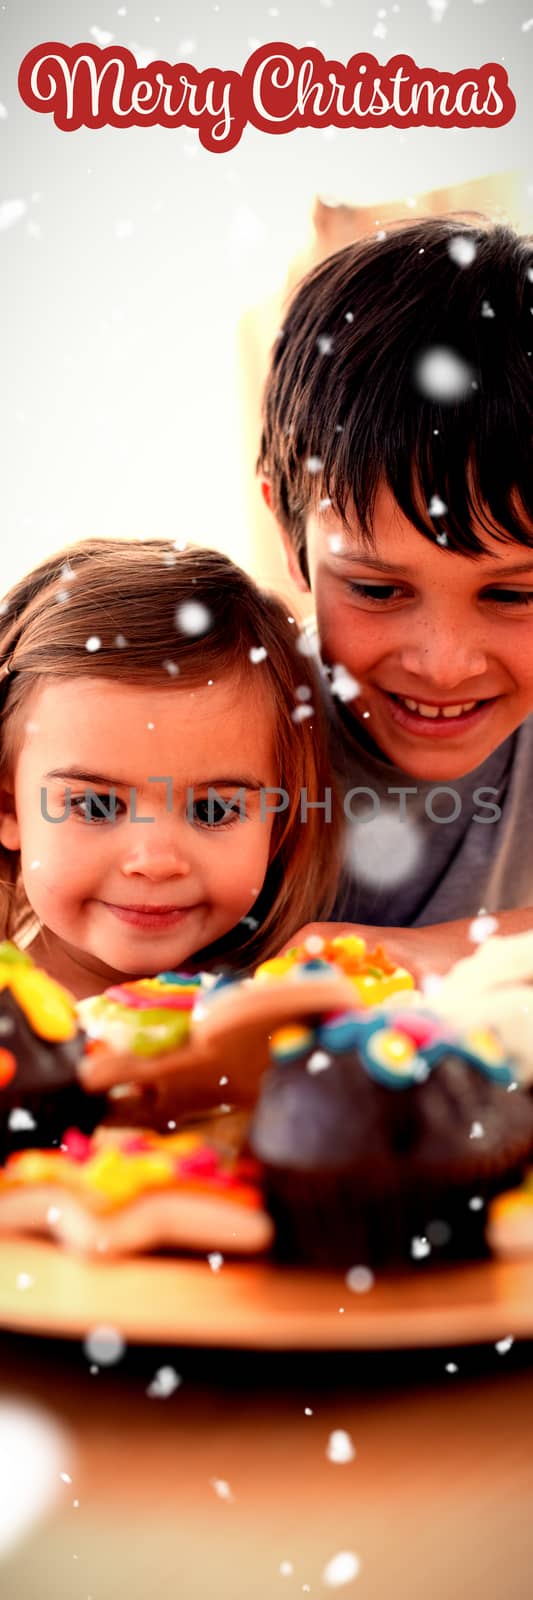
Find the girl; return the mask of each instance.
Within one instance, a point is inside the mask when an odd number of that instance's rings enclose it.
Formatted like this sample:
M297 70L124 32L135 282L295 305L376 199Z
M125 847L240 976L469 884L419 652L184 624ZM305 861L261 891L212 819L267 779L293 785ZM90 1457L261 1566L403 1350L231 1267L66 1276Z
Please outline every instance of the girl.
M7 595L0 616L0 938L11 937L80 999L125 978L185 967L247 968L277 950L303 922L328 913L336 887L336 825L327 823L323 801L329 778L320 702L310 661L297 649L297 633L279 601L259 591L249 577L224 556L204 549L179 550L168 540L83 541L46 560Z

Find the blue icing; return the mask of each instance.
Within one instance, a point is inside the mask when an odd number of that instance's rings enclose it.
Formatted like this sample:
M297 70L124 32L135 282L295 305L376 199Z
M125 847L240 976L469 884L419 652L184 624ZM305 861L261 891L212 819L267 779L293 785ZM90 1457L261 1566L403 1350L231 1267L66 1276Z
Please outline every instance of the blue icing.
M183 987L200 986L201 981L197 976L184 972L164 971L157 974L157 981L168 986Z
M491 1062L453 1038L438 1038L415 1052L403 1069L396 1070L384 1060L379 1060L377 1039L372 1049L373 1037L383 1031L396 1031L394 1014L373 1009L370 1016L365 1017L359 1012L346 1012L323 1022L310 1031L309 1040L295 1042L291 1049L273 1053L278 1060L288 1061L302 1057L317 1047L334 1055L350 1050L356 1050L366 1071L375 1081L397 1090L425 1082L443 1058L452 1053L467 1065L472 1067L489 1080L507 1087L516 1080L510 1061ZM403 1032L400 1024L398 1031Z

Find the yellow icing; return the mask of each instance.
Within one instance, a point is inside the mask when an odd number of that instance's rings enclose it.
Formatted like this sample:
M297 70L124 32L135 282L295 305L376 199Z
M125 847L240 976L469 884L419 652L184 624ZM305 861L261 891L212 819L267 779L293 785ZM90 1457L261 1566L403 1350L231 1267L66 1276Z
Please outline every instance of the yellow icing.
M74 1037L77 1031L77 1020L74 1002L65 989L39 968L15 965L0 968L0 983L10 988L17 1002L23 1011L33 1031L42 1038L50 1042L64 1042Z

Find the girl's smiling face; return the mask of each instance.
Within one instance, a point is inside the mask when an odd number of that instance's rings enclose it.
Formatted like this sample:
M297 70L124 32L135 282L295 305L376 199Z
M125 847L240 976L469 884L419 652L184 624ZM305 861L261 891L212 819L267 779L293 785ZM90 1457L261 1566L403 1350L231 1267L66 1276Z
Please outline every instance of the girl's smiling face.
M47 935L47 946L61 965L61 951L101 978L150 974L184 965L191 956L227 933L249 912L264 881L268 864L272 817L262 815L260 789L280 783L275 764L273 718L258 690L231 675L210 686L153 688L88 677L53 681L35 689L24 712L25 721L13 776L13 794L0 823L0 839L7 848L20 850L25 892ZM228 802L240 789L246 796L228 813L214 801L208 810L209 787ZM88 788L108 803L109 821L97 810L86 798ZM70 815L62 819L70 793ZM109 791L116 796L113 815Z
M323 657L328 664L342 663L361 687L350 708L381 753L407 774L425 780L451 780L475 769L533 711L533 550L484 535L485 553L476 560L450 551L423 537L405 518L385 486L375 500L373 548L362 537L354 518L348 531L330 509L308 518L308 561Z

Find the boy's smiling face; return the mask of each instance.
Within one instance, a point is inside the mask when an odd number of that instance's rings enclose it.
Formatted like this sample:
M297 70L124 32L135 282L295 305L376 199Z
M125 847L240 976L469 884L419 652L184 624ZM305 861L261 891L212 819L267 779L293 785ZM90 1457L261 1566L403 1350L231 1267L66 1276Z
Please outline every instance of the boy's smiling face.
M385 758L414 778L444 782L471 772L520 725L533 708L533 549L483 534L485 553L476 560L453 552L423 536L406 519L385 485L376 498L373 521L374 544L363 538L354 515L348 530L331 509L308 515L307 552L323 658L328 664L341 663L360 684L360 692L349 707ZM292 554L291 571L296 576L295 558Z

